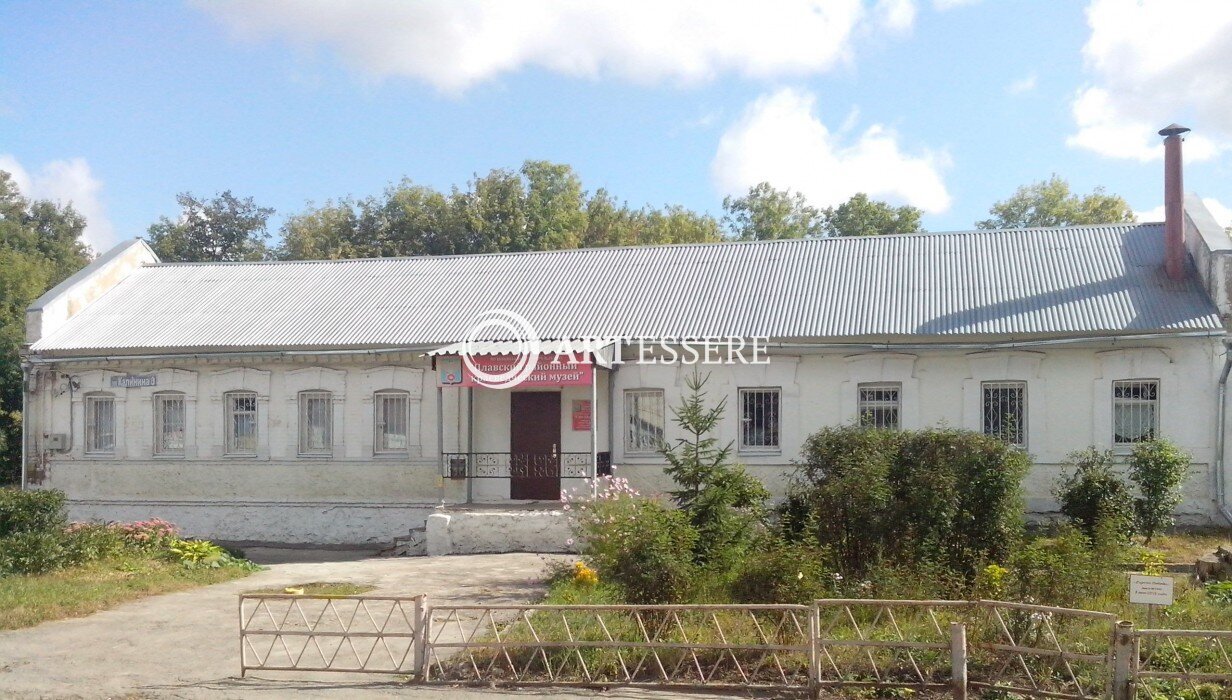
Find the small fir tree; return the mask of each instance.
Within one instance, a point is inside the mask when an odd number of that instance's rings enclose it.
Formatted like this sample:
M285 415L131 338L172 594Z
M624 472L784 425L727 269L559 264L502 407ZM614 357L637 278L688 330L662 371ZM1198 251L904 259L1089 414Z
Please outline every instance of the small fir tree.
M673 407L674 422L685 435L671 444L664 443L660 450L668 463L665 470L679 488L671 493L673 500L687 515L699 534L694 553L698 563L723 567L734 563L759 533L765 517L769 494L759 480L747 473L742 466L732 463L732 442L721 446L712 434L724 415L726 400L709 406L704 388L709 376L696 371L685 380L688 393L677 407Z

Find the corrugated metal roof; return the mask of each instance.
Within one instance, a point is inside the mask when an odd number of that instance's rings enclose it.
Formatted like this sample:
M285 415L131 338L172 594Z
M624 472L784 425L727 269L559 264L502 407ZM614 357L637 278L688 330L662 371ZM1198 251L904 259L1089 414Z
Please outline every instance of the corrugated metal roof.
M1162 274L1162 224L1119 225L852 238L574 250L534 253L307 262L152 265L139 270L33 347L35 351L302 348L337 347L420 347L461 341L475 316L495 307L526 315L542 338L765 335L777 339L835 339L914 336L1076 336L1222 329L1216 310L1194 279L1175 283Z

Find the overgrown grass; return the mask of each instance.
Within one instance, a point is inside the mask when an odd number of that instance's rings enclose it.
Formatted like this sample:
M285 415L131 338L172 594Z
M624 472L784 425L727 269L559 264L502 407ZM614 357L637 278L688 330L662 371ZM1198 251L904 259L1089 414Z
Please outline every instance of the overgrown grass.
M253 568L233 566L215 568L193 567L152 557L129 556L97 561L44 574L0 577L0 630L16 629L35 625L51 620L85 616L134 599L242 578L252 573Z
M247 592L253 594L285 594L289 593L316 596L349 596L358 595L369 592L376 588L372 585L351 583L349 582L318 581L306 583L289 585L284 587L252 590Z
M1212 553L1220 544L1227 545L1232 544L1232 531L1225 529L1211 529L1189 532L1180 532L1156 536L1148 549L1162 553L1165 562L1191 564L1200 556Z

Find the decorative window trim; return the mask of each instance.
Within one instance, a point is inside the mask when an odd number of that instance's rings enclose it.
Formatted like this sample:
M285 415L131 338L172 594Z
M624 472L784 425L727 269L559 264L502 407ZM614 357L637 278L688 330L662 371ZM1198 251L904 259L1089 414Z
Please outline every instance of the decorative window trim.
M185 392L179 391L159 391L152 394L153 408L153 434L152 453L154 457L172 459L184 459L188 440L187 398ZM181 445L178 449L169 447L165 445L166 403L180 402L180 421Z
M1027 382L1018 380L998 380L980 382L980 410L981 420L980 429L983 434L1000 439L1015 447L1026 449L1029 438L1029 415L1028 406L1029 398ZM1007 439L1004 415L996 420L995 424L990 424L989 399L989 391L1020 392L1017 398L1002 396L998 402L1001 407L1008 407L1011 412L1016 405L1018 416L1018 425L1008 429L1015 433L1018 440Z
M117 433L116 416L117 403L115 394L100 392L88 394L83 397L84 413L83 433L84 431L83 453L88 456L114 456L116 452ZM99 443L99 417L98 412L103 405L107 406L109 430L103 432L102 436L111 438L108 444Z
M635 437L636 430L633 419L643 413L639 408L642 401L650 401L650 418L657 416L658 420L657 425L648 425L651 431L657 428L658 438L661 442L665 436L665 393L663 389L643 388L624 389L624 452L632 456L650 456L658 454L658 445L650 446L643 444L639 445ZM633 406L636 401L639 406ZM643 438L642 443L647 442Z
M334 417L333 413L334 393L328 390L312 389L298 392L296 403L297 407L298 447L297 453L301 457L325 458L333 456L334 442ZM312 445L313 437L311 433L313 402L320 402L318 419L323 421L324 438L323 444L316 446Z
M226 392L223 396L224 408L224 433L223 451L225 457L256 457L260 444L259 394L254 391L238 390ZM251 449L241 448L237 445L238 437L234 430L236 416L249 413L252 415L252 440L253 444ZM234 399L251 397L253 409L249 410L236 411Z
M738 451L742 453L779 453L782 448L782 387L738 387L737 392L739 415L739 430ZM746 411L752 406L755 412L759 407L753 406L750 400L761 395L774 397L769 409L769 418L772 422L772 428L763 423L762 429L763 437L756 441L750 440L754 430L753 423L757 420L756 415L750 417Z
M412 393L403 389L381 389L372 393L373 417L373 454L378 457L409 456L411 447L411 432L413 428L410 418L410 405L413 398ZM386 424L382 419L384 406L387 401L398 401L402 403L403 438L405 445L400 448L384 447L386 433L384 429ZM397 433L387 433L391 435Z
M882 429L899 430L903 429L903 387L901 382L862 382L857 384L856 407L856 414L857 424L864 427L870 427ZM875 411L879 411L889 409L893 411L893 418L892 423L878 419L870 423L865 420ZM865 396L865 391L872 392L878 391L882 392L893 391L895 396L892 400L883 398L869 398Z

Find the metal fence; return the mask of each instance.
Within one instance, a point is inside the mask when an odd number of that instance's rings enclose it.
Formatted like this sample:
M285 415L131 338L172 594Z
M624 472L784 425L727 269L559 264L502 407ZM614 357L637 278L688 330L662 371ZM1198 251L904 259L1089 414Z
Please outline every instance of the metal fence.
M1132 671L1137 687L1144 689L1158 697L1176 697L1187 691L1195 698L1221 698L1232 697L1232 631L1143 629L1136 632L1133 658L1136 663Z
M920 691L952 691L955 698L966 698L968 689L987 689L1020 697L1131 700L1139 690L1146 697L1232 698L1232 631L1138 630L1108 613L997 601L819 600L810 605L428 605L425 597L249 595L239 599L241 676L250 671L318 671L401 674L434 684L610 686L620 685L716 689L757 688L818 692L824 689L910 688Z
M241 677L249 671L305 671L367 673L418 674L423 665L425 597L333 596L267 594L243 594L239 599Z
M648 685L658 687L722 688L773 688L808 687L809 679L811 607L799 605L627 605L598 606L523 605L519 606L443 606L430 609L425 681L437 683L544 685Z

